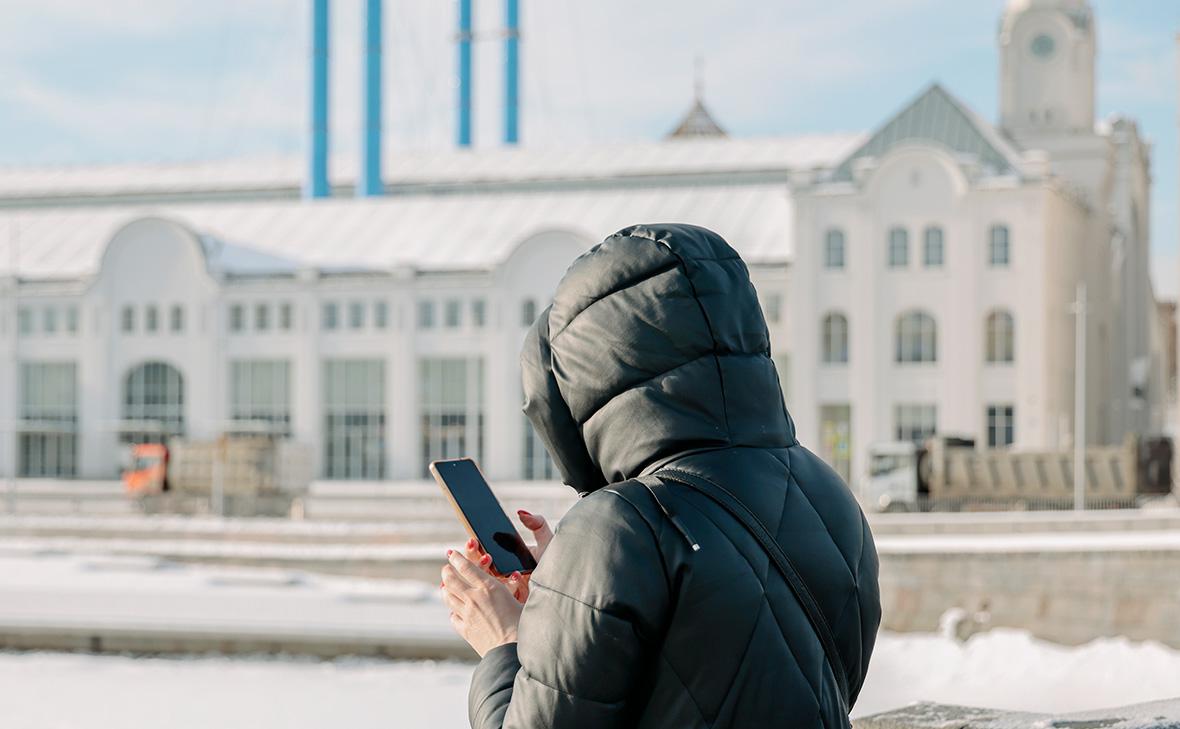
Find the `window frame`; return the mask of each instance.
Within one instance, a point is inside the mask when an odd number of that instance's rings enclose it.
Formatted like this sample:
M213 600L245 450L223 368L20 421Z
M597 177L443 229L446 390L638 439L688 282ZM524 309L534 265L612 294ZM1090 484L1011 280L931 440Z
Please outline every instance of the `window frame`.
M847 265L846 236L842 228L832 227L825 232L823 249L824 253L823 268L827 270L844 270Z
M909 230L903 226L891 226L887 234L887 249L886 264L888 269L906 269L910 266L909 253Z
M821 363L825 365L844 365L849 363L850 355L848 316L841 311L828 311L821 320L820 346L821 350Z

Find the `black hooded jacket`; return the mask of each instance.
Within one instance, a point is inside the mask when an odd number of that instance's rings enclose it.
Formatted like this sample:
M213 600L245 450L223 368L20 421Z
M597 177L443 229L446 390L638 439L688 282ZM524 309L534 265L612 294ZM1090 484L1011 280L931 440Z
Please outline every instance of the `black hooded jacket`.
M518 630L518 642L489 651L473 675L468 703L473 729L516 729L749 727L847 727L837 681L805 612L756 540L718 505L687 487L670 481L657 497L635 479L667 465L714 480L735 494L766 525L805 580L832 630L853 702L863 682L880 618L877 557L866 521L846 486L828 466L798 443L770 355L768 331L746 265L729 245L713 232L684 224L626 228L578 258L564 276L552 305L536 322L521 353L527 413L567 482L585 496L564 517L533 578ZM696 552L664 511L672 511L701 548Z

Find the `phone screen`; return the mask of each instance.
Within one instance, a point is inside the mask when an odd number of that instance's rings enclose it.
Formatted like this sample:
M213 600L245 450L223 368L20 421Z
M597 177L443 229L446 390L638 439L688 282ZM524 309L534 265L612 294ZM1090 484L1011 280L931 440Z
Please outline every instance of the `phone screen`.
M465 458L453 460L434 461L431 465L442 485L450 494L481 546L492 557L492 564L500 574L506 575L514 571L529 572L536 568L536 563L531 553L506 514L473 460Z

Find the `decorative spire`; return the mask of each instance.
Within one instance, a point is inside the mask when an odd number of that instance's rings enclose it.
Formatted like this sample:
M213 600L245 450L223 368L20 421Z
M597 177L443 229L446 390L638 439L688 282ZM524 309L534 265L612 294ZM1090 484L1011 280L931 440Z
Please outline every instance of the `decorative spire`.
M728 137L726 133L715 120L704 105L704 63L701 57L697 56L694 60L693 104L674 130L669 133L666 138L671 139L707 137Z

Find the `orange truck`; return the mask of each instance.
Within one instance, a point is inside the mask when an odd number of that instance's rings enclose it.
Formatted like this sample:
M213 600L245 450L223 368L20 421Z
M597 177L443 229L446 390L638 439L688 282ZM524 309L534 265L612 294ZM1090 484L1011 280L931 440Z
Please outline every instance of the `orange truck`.
M132 445L130 464L123 474L125 493L137 501L144 512L203 513L249 516L253 515L284 516L307 494L313 475L312 452L309 447L289 440L263 436L224 436L211 440L170 439L166 445L150 443Z
M168 472L169 450L164 444L146 443L133 445L131 451L131 462L128 468L123 472L122 477L126 493L137 497L169 491Z

